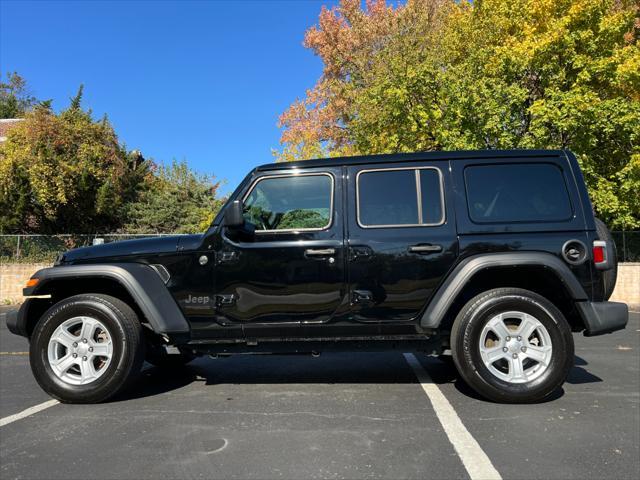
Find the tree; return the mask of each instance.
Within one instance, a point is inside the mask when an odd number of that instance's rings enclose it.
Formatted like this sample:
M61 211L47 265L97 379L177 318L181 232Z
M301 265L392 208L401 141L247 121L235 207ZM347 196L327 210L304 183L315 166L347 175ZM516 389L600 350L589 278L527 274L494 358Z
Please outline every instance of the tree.
M31 95L24 79L15 72L7 74L7 83L0 80L0 119L13 118L19 118L24 116L37 102L36 98Z
M124 231L130 233L195 233L205 231L211 223L215 215L223 205L223 201L216 197L220 182L215 181L212 176L199 174L191 170L185 162L178 162L174 160L169 166L160 165L155 168L154 175L146 182L140 186L139 198L127 206L127 216L129 220L124 226Z
M496 148L571 148L579 158L597 214L615 228L640 227L640 93L639 4L629 0L486 0L470 3L447 0L410 0L393 8L381 0L370 0L363 9L359 0L342 0L338 7L320 12L319 24L308 31L304 42L325 62L322 76L304 99L296 101L281 117L283 150L276 154L281 161L317 156L360 153L384 153L426 150Z
M111 231L120 226L126 205L136 193L138 184L149 175L148 164L136 156L127 154L106 117L100 121L94 121L90 112L81 109L82 86L68 108L56 115L47 104L37 106L25 114L25 119L8 132L7 141L0 144L0 230L4 233L82 233Z
M305 36L304 45L314 51L324 62L323 74L304 100L296 100L280 117L279 124L283 129L281 140L284 149L277 154L280 160L310 158L309 154L325 153L329 155L397 151L395 143L391 150L373 140L373 130L381 128L387 121L386 133L392 132L392 139L401 139L404 131L415 131L413 113L409 107L423 110L430 105L422 97L432 85L426 77L427 63L431 57L442 23L454 2L446 0L410 0L396 8L386 5L385 0L368 0L364 10L359 0L342 0L338 6L329 10L323 7L319 19L319 24L309 29Z

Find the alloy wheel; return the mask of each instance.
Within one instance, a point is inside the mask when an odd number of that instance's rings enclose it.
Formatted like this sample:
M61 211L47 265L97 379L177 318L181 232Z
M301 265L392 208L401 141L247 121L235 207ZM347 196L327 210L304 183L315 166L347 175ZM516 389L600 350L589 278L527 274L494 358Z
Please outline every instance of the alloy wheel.
M113 346L111 334L104 324L95 318L84 316L79 316L67 320L57 327L50 338L48 344L48 362L55 375L66 383L73 385L84 385L94 382L104 374L111 362L113 355Z
M496 315L489 320L483 329L480 336L479 345L480 354L483 362L491 374L502 380L512 383L524 383L532 381L541 376L547 369L551 361L553 350L550 336L545 326L535 317L524 312L516 311L508 311Z

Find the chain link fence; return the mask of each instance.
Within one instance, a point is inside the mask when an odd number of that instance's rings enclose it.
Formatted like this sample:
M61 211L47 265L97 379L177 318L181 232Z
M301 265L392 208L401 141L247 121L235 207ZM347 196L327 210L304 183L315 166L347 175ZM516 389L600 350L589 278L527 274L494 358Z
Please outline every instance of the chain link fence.
M618 262L640 262L640 231L612 231L611 233L617 249Z
M59 254L71 249L97 244L144 238L167 236L176 234L61 234L59 235L0 235L0 263L42 263L53 262Z
M0 263L40 263L53 262L58 254L70 249L91 245L97 243L105 243L142 238L165 236L174 234L118 234L90 235L62 234L60 235L0 235ZM616 244L619 262L640 262L640 231L613 231L612 235Z

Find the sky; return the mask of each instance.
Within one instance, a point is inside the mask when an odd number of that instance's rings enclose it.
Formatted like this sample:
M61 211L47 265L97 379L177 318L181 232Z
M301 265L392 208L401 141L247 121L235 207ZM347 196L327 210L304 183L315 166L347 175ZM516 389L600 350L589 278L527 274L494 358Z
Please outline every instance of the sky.
M271 150L279 147L278 117L296 98L304 96L321 74L322 62L302 45L305 31L317 22L322 5L333 6L337 0L117 1L26 1L0 0L0 71L6 80L6 73L16 71L27 80L33 94L39 99L52 99L55 110L66 107L80 84L84 84L83 107L92 109L96 119L107 113L120 139L130 149L138 149L146 156L165 163L173 159L184 160L194 169L227 180L222 193L231 192L249 170L255 166L273 161Z

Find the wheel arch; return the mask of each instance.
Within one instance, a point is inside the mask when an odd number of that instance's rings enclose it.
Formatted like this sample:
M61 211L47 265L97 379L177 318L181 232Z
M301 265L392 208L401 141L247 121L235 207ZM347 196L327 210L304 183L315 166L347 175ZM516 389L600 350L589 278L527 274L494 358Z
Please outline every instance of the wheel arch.
M548 299L561 311L574 331L583 331L586 325L574 303L589 300L582 286L568 267L558 258L548 253L536 252L510 252L469 257L458 264L439 288L420 319L420 325L424 328L438 328L442 330L449 330L458 312L469 300L479 293L495 288L508 287L521 288L535 292Z
M52 299L31 299L31 305L24 316L24 330L29 336L36 322L44 312L42 306L45 302L49 305L54 301L81 293L103 293L111 295L130 305L142 320L146 321L155 332L161 334L185 334L190 332L188 323L172 296L159 276L152 268L144 264L130 263L131 264L87 265L76 265L56 267L40 270L31 277L38 280L37 285L23 289L24 296L50 295Z

